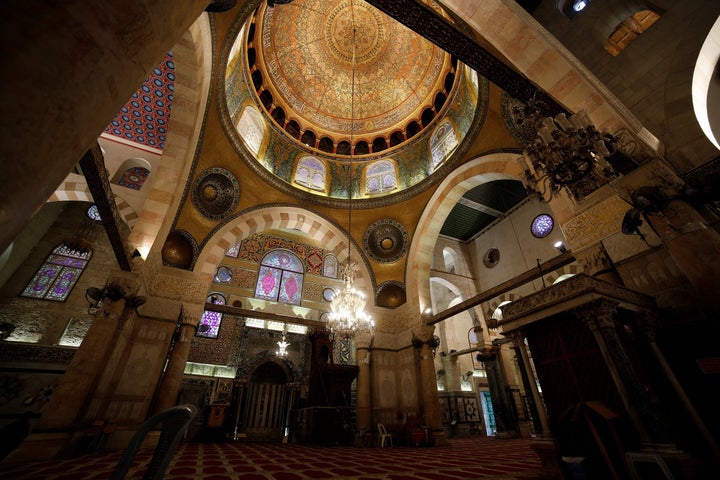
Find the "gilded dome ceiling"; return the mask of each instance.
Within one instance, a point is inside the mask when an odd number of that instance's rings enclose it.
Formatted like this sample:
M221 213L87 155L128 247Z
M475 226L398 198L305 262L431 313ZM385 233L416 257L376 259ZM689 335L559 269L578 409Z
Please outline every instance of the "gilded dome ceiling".
M313 0L286 6L265 9L260 21L263 41L257 45L258 68L263 71L277 105L285 106L287 115L295 117L303 130L310 128L336 138L353 135L364 137L371 142L376 135L388 135L396 126L403 130L407 121L419 116L423 108L434 103L434 96L444 90L444 77L452 68L450 56L431 43L361 0ZM355 127L350 125L355 118Z
M299 0L269 8L264 2L228 34L235 41L222 52L227 60L221 115L226 132L241 158L272 185L293 195L334 207L351 197L361 208L389 204L436 182L435 174L451 168L463 149L462 140L483 122L487 104L487 82L442 50L362 0Z

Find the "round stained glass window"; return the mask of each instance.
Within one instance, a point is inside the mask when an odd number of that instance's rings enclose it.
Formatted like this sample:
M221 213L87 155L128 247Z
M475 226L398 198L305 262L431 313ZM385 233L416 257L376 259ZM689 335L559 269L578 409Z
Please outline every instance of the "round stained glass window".
M95 221L101 221L101 217L98 208L96 204L92 204L88 209L87 212L87 216L91 219Z
M323 299L328 302L332 301L336 294L335 290L333 288L327 287L325 288L324 288L322 293L323 295Z
M546 214L540 214L533 219L531 226L531 231L534 236L538 238L542 238L548 236L553 229L554 225L554 220L550 215Z
M225 266L220 266L217 270L214 278L215 282L220 283L229 283L232 279L233 273L231 269Z

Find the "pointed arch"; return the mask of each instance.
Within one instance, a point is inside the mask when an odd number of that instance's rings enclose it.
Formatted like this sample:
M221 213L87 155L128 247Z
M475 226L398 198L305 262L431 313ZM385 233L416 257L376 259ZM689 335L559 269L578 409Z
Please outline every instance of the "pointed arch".
M491 154L471 160L453 171L437 188L428 202L418 222L409 251L406 278L415 280L408 283L408 301L423 305L430 305L430 267L436 241L445 220L454 206L466 192L476 186L489 181L501 179L521 180L522 172L516 161L518 154L504 152Z
M251 208L243 211L217 231L205 242L195 264L194 269L204 280L210 283L218 265L225 258L225 253L241 239L271 229L295 229L301 231L309 238L317 242L334 255L340 264L346 262L348 253L347 233L331 220L309 210L291 204L274 204ZM351 243L351 256L353 261L357 260L359 269L355 284L357 288L363 288L369 291L375 291L375 279L367 259L354 239Z

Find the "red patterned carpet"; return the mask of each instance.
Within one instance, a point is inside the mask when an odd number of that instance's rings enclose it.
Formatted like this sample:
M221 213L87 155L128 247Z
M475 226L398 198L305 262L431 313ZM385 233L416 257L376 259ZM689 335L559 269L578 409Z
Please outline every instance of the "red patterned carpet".
M369 448L343 447L317 447L286 444L248 443L187 443L180 446L165 476L167 480L287 480L332 479L437 480L476 479L514 480L535 478L541 464L530 447L530 439L497 439L485 437L450 439L450 446L430 448L407 447ZM108 452L54 461L0 464L0 478L7 480L76 480L107 479L117 462L121 452ZM127 478L141 478L152 451L143 449L138 456Z

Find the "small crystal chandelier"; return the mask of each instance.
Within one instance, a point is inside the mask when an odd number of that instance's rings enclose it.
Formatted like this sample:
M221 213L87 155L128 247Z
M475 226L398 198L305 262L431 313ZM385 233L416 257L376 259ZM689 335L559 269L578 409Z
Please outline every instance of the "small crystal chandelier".
M286 348L291 344L286 340L287 328L286 324L282 333L282 338L280 341L276 342L278 346L278 349L275 354L279 357L286 357L288 353Z
M352 20L352 67L350 144L351 146L347 185L348 193L348 246L347 263L342 268L342 275L345 282L344 288L333 297L330 306L331 310L328 317L328 326L333 333L342 337L351 337L358 333L367 333L372 334L374 327L374 321L364 310L366 303L366 298L364 294L352 286L358 264L351 262L352 191L352 174L354 147L353 137L355 121L354 115L355 77L355 39L356 31L354 14ZM351 2L351 16L353 11Z
M515 110L518 124L528 120L533 121L538 134L535 142L528 145L518 163L524 172L526 185L540 194L544 200L549 201L563 188L577 202L583 201L585 196L620 175L605 159L616 153L617 138L607 133L601 133L595 128L586 111L582 110L568 118L564 112L553 117L540 118L540 113L544 107L532 99L525 108Z
M342 337L348 337L353 336L358 333L365 333L372 334L374 327L374 321L364 310L366 303L366 298L364 294L353 287L353 281L356 265L350 263L348 257L348 264L342 267L345 284L344 288L336 294L332 301L330 306L331 310L329 315L328 322L330 329L333 333Z

